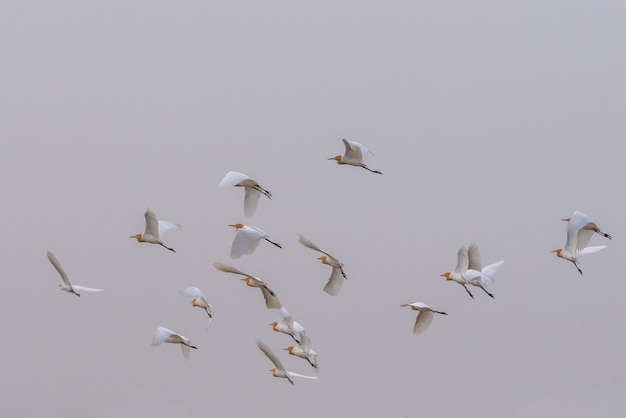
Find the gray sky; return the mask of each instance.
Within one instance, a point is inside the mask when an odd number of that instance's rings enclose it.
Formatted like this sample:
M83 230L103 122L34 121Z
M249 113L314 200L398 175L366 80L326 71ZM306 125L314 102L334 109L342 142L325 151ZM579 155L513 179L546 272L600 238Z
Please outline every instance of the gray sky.
M2 410L11 416L121 417L168 416L385 417L618 417L626 413L626 374L623 299L626 289L619 264L624 251L624 144L626 5L620 1L554 1L286 2L108 2L100 5L66 2L11 2L0 9L1 82L0 121L4 235L2 240L4 283L0 298L4 342L0 347ZM288 336L273 332L267 324L280 318L275 310L265 310L260 292L211 267L218 260L265 279L309 334L320 361L319 381L297 380L295 387L270 375L271 364L253 343L257 336L264 340L293 372L311 374L309 364L280 350L292 344ZM461 287L438 276L454 268L459 246L480 244L484 265L503 259L491 300L478 289L472 301ZM577 210L587 214L615 239L592 238L592 245L608 244L608 249L582 259L582 278L571 264L549 252L565 244L564 219ZM229 170L245 172L274 194L273 200L262 199L253 218L243 217L243 191L216 187ZM337 298L321 291L330 270L296 240L299 232L343 260L348 279ZM283 245L282 250L263 242L254 254L234 261L228 258L236 221L258 226ZM177 253L128 239L144 229L143 213L150 205L160 218L182 223L184 231L168 233L165 240ZM361 142L373 151L369 166L385 173L380 176L325 160L343 152L342 137ZM399 304L418 300L448 313L417 338L411 333L415 314ZM157 325L175 329L199 347L185 363L178 346L149 346ZM53 251L75 284L107 289L77 298L58 289L59 278L44 253ZM177 293L186 286L200 286L215 309L215 319L207 331L205 314Z

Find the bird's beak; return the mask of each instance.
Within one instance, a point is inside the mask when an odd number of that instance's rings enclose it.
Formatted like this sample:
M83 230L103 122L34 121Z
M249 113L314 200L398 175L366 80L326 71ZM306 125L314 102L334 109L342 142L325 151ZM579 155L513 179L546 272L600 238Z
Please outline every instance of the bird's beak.
M564 221L569 222L571 218L566 218L562 219L562 221Z

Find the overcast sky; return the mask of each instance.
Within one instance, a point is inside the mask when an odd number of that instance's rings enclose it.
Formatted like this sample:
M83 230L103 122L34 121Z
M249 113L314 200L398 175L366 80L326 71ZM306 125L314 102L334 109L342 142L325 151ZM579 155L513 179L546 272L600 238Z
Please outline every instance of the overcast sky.
M621 1L449 1L266 1L10 2L0 7L0 142L0 177L3 200L3 288L0 299L3 334L0 356L2 410L7 416L124 417L150 416L279 417L619 417L626 415L626 382L623 256L626 105L626 4ZM211 267L218 260L265 279L308 334L320 359L319 381L297 380L295 386L270 375L271 363L255 345L255 337L264 340L291 371L311 375L311 366L281 350L293 343L288 336L272 331L268 323L280 319L276 310L266 310L259 290ZM439 276L455 267L458 247L478 243L485 265L504 259L491 298L476 288L473 301L460 286ZM578 209L615 238L593 237L591 244L609 248L581 259L582 277L571 264L549 252L565 244L565 219ZM272 201L263 197L253 218L243 216L243 190L217 188L218 181L230 170L245 172L274 194ZM348 279L336 298L321 291L331 270L317 261L318 254L297 243L299 232L343 260ZM233 261L229 256L234 230L226 225L241 222L261 228L283 249L262 242L254 254ZM160 218L181 223L184 230L169 232L164 241L177 252L128 239L144 229L144 212L149 205ZM326 160L343 152L342 137L364 143L374 154L367 162L383 176ZM152 334L159 325L178 331L198 347L186 363L177 345L150 346ZM444 312L423 335L412 335L415 313L398 305L418 300ZM107 290L78 298L59 289L60 277L45 257L47 249L54 253L74 283ZM178 292L189 285L201 287L215 311L213 323Z

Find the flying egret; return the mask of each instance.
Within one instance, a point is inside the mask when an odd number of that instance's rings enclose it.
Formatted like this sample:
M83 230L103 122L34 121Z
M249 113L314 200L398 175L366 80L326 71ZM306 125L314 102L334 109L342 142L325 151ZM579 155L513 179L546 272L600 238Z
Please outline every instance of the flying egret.
M367 155L371 153L366 147L359 143L354 141L349 141L346 139L342 139L345 146L345 151L344 155L337 155L327 160L336 160L337 164L344 164L361 167L373 173L382 174L382 172L380 171L370 169L364 162Z
M495 280L493 276L504 262L504 259L483 268L481 267L480 252L479 247L473 243L468 247L468 258L469 260L468 269L465 275L468 284L479 287L492 298L495 297L485 288L494 283Z
M343 270L343 263L326 251L320 248L302 235L299 235L299 242L303 245L309 248L324 254L324 255L318 258L324 264L331 266L332 268L331 274L323 290L330 295L336 296L340 291L343 284L343 279L348 279Z
M257 247L261 239L263 239L271 243L277 247L282 248L280 244L274 242L269 239L269 235L263 231L255 227L239 223L227 225L236 228L236 233L231 248L230 256L234 259L238 259L245 254L249 255L253 253Z
M271 193L267 190L263 189L257 182L245 174L239 172L229 171L219 183L219 187L242 187L245 189L244 202L244 212L247 217L251 217L255 212L257 208L259 199L262 194L271 199L272 197Z
M308 361L310 365L314 368L315 372L319 371L318 370L318 365L317 354L311 347L310 339L306 335L305 333L302 333L300 342L298 346L290 346L284 349L288 351L288 354L293 355L299 357Z
M299 344L301 340L301 336L305 331L304 327L299 323L295 321L292 316L286 308L282 307L279 309L279 313L282 318L281 322L273 322L269 324L274 331L280 332L289 335Z
M169 343L180 344L185 360L189 360L190 348L197 349L197 347L191 345L190 340L182 335L164 327L158 327L155 332L152 341L152 346L158 346L164 343Z
M571 218L562 219L568 222L566 227L567 235L565 247L551 251L556 253L556 256L572 262L582 276L582 272L577 263L578 259L583 255L594 253L607 247L605 245L599 246L587 246L593 234L597 233L606 237L612 239L610 235L603 232L585 215L579 212L574 212Z
M92 288L76 285L72 285L67 275L56 258L52 252L47 251L47 256L49 260L61 276L63 283L59 285L62 288L60 289L68 292L80 297L80 294L76 291L83 292L81 291L92 292L101 292L105 289L100 289Z
M270 370L274 377L285 378L293 385L295 385L291 377L297 377L311 379L317 379L317 376L307 376L292 372L286 370L280 361L277 357L265 343L261 340L257 338L256 343L258 347L270 360L274 364L274 368Z
M417 302L413 302L408 304L402 304L399 306L403 307L410 306L412 310L417 310L418 313L413 330L414 335L418 335L424 332L428 328L432 321L433 317L433 313L439 313L437 314L447 315L446 312L437 311L433 309L429 306L423 303Z
M145 232L131 236L130 238L134 238L139 242L146 242L160 245L169 250L175 252L175 250L163 244L161 237L170 229L182 229L180 224L162 220L158 220L154 212L153 212L149 206L145 213L145 221L146 223Z
M217 262L212 265L220 271L230 273L246 276L239 280L245 281L247 286L260 288L264 298L267 309L278 309L282 307L280 301L275 293L268 287L266 282L254 276L245 273L233 267L219 262Z
M205 299L204 295L200 289L196 287L189 287L184 289L179 292L184 296L192 298L191 303L193 307L198 307L204 309L210 318L209 323L210 323L213 317L213 309L209 303Z
M447 272L441 275L441 277L445 277L448 281L452 280L463 286L468 294L473 298L474 297L467 287L468 281L465 277L469 264L468 256L468 252L467 247L463 246L458 250L457 257L457 265L453 272Z

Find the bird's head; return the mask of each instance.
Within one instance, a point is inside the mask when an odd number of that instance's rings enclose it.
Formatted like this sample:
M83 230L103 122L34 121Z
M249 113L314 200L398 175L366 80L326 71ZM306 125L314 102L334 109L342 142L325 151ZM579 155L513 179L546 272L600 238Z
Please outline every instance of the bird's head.
M450 278L450 272L446 272L443 274L439 276L444 277L447 279L445 280L452 280L452 278Z
M271 373L272 371L272 373L275 377L276 375L277 368L274 368L269 370Z
M238 224L229 224L228 226L236 228L237 230L244 227L244 225L240 223L236 223Z
M325 255L317 258L317 259L321 261L324 264L329 264L328 261L327 255L326 257Z
M141 242L142 236L142 234L140 233L135 235L130 236L130 238L134 238L135 239L139 242Z
M564 221L569 222L571 219L572 218L564 218L560 220Z
M557 253L556 254L557 257L562 257L561 254L562 249L559 248L559 249L552 250L551 252Z
M341 163L342 159L342 156L341 155L337 155L335 156L327 159L330 160L334 160L338 162L336 163Z
M276 322L269 323L268 325L270 325L274 330L277 327L278 323L279 322L274 321Z
M245 282L246 284L250 286L250 284L251 278L249 277L244 277L246 278L241 278L240 280Z
M289 347L283 349L287 351L288 351L289 354L294 354L291 352L295 349L294 348L293 346L289 346Z

